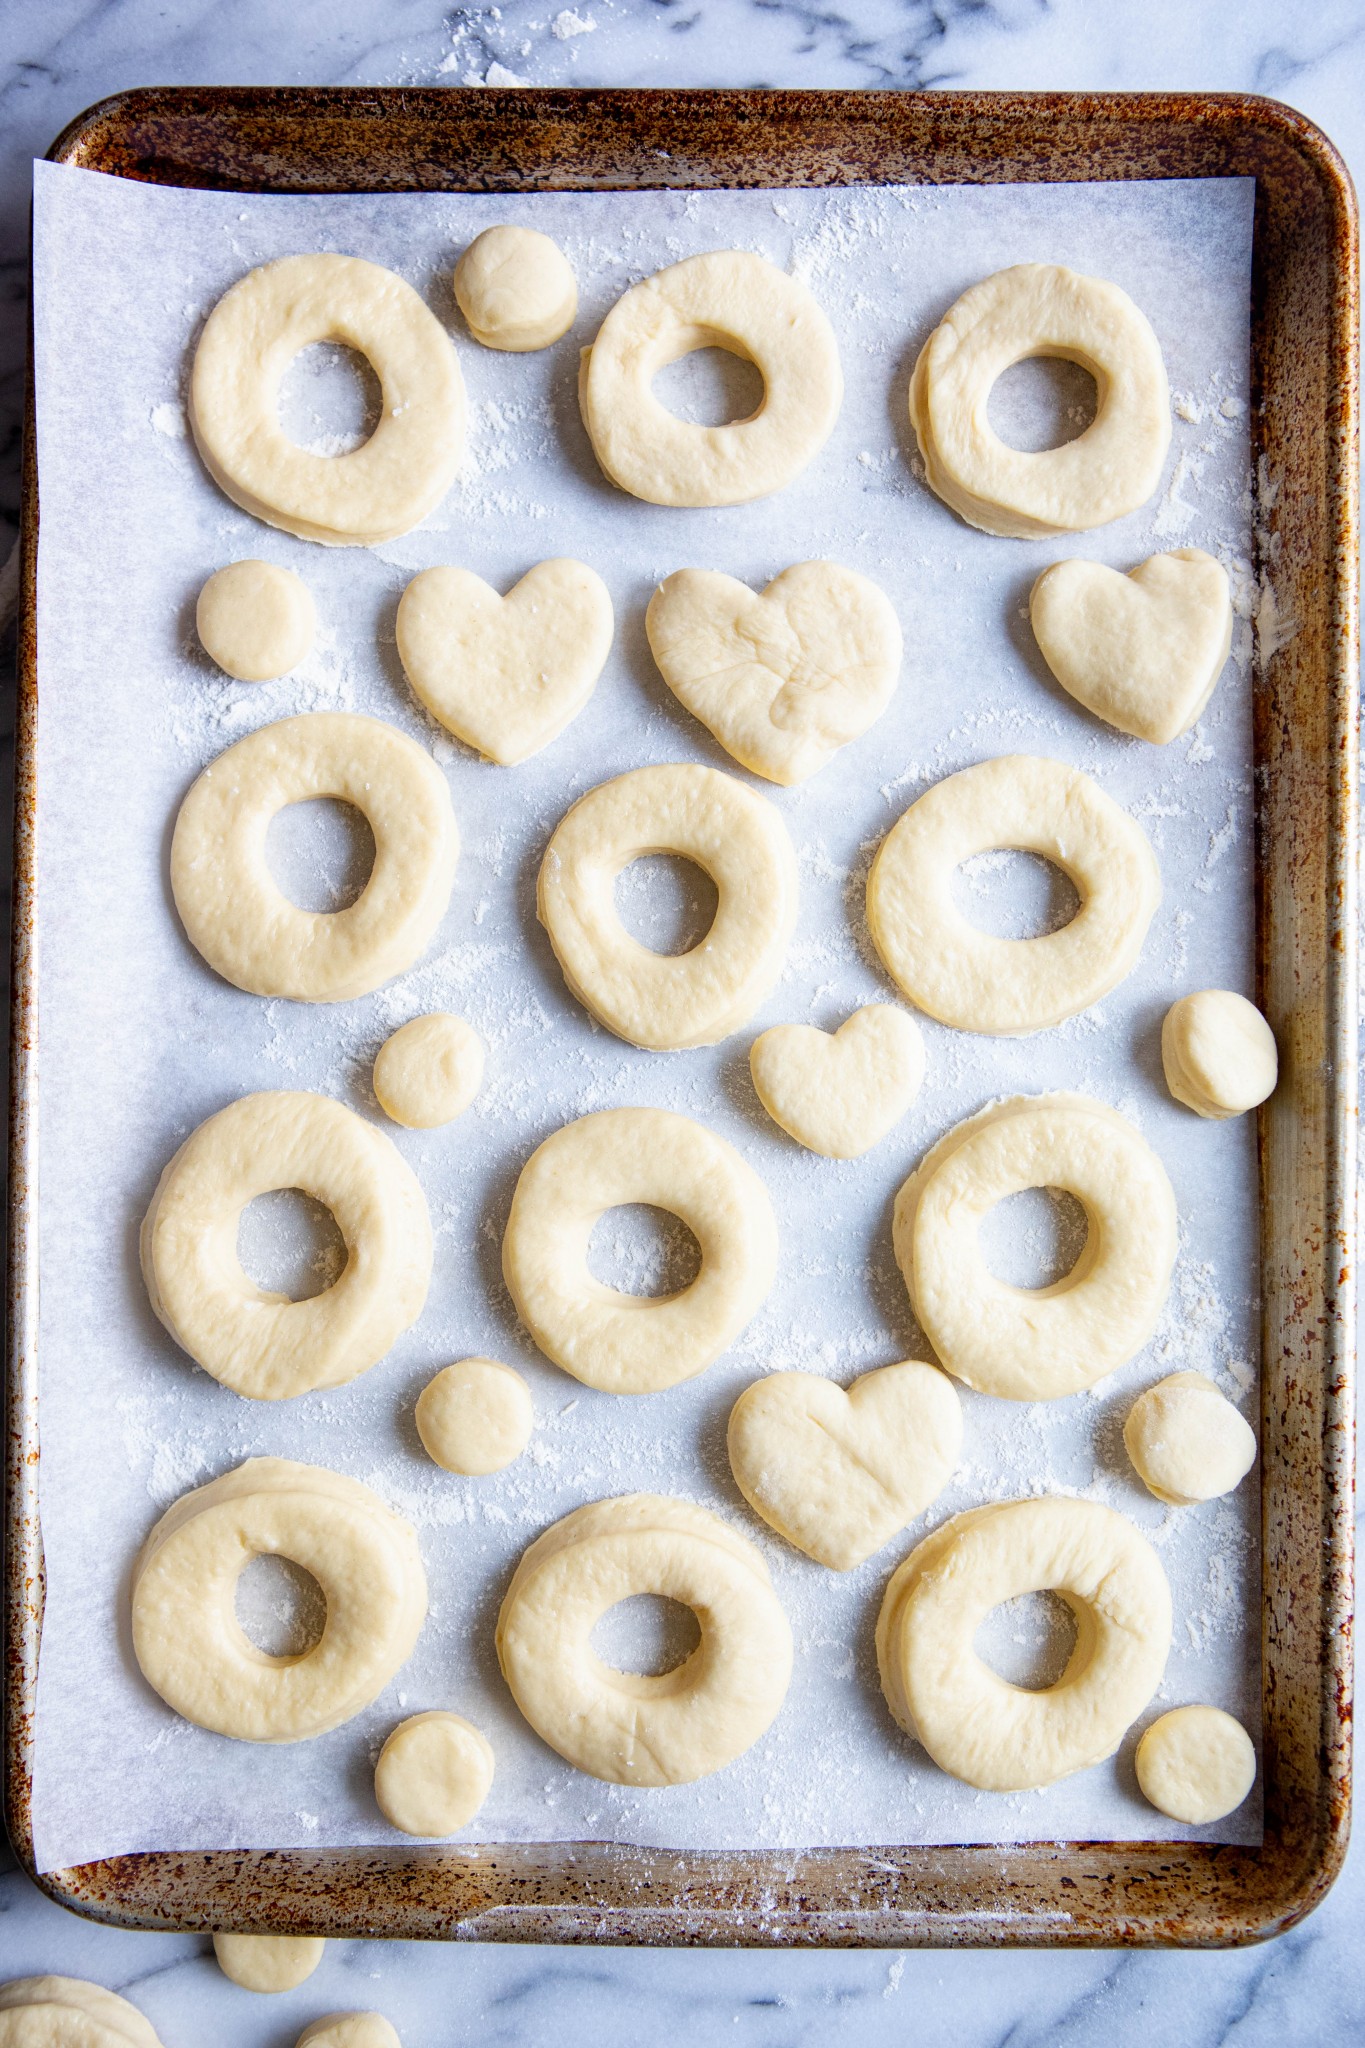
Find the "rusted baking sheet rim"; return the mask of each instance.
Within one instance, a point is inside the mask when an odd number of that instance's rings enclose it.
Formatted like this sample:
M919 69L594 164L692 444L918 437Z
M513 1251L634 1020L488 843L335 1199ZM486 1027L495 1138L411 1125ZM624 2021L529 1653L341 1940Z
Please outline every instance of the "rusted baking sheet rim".
M1182 1844L1081 1843L700 1855L596 1845L127 1855L41 1877L44 1890L76 1911L120 1925L444 1938L704 1944L1228 1944L1263 1938L1293 1923L1323 1897L1344 1856L1349 1810L1354 1408L1358 262L1354 192L1337 152L1312 124L1275 102L1233 95L147 89L104 101L70 126L49 153L57 161L162 184L270 192L600 189L1091 180L1248 176L1255 178L1252 431L1259 476L1258 565L1295 633L1259 666L1254 688L1258 996L1281 1041L1283 1084L1259 1120L1263 1293L1261 1344L1265 1838L1258 1850ZM10 1833L31 1871L31 1746L43 1580L38 1518L35 819L37 473L30 431L25 458L16 826L7 1431L5 1785Z

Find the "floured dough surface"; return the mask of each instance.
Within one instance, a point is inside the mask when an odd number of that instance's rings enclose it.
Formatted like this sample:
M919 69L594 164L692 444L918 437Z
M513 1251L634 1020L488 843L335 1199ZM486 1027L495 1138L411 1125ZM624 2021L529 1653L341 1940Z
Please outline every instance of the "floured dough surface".
M42 1975L12 1980L0 1986L0 2048L161 2048L160 2040L150 2022L131 2002L95 1983L58 1975Z
M1204 1118L1220 1120L1246 1113L1268 1099L1278 1083L1278 1049L1271 1028L1255 1005L1233 991L1209 989L1183 997L1168 1011L1162 1026L1162 1058L1167 1084L1172 1096Z
M296 1937L281 1935L256 1935L216 1932L213 1937L215 1955L222 1972L242 1988L259 1993L278 1994L295 1988L312 1975L322 1960L326 1943L322 1937Z
M483 1078L484 1050L478 1036L464 1019L448 1013L429 1013L405 1023L386 1040L375 1061L373 1081L377 1101L388 1116L405 1127L423 1129L439 1127L457 1119L473 1101Z
M1248 1423L1207 1377L1196 1372L1181 1372L1163 1379L1138 1397L1124 1423L1124 1442L1135 1469L1152 1494L1171 1505L1190 1506L1231 1493L1251 1469L1257 1454L1256 1436Z
M203 648L220 668L237 680L254 682L278 679L299 665L311 650L316 632L316 611L310 590L294 572L274 564L253 559L238 561L214 573L202 587L196 604L196 627Z
M832 1034L804 1025L776 1026L761 1034L750 1049L750 1068L755 1088L769 1116L801 1144L825 1156L842 1159L857 1158L879 1143L903 1116L918 1093L923 1078L925 1058L922 1035L913 1019L891 1005L873 1004L856 1011Z
M1245 1801L1255 1781L1257 1762L1253 1741L1239 1721L1222 1710L1206 1705L1189 1705L1164 1714L1145 1731L1136 1748L1135 1767L1140 1789L1152 1805L1170 1818L1195 1826L1223 1819Z
M464 251L454 271L454 296L474 338L487 347L510 352L531 352L550 345L567 333L577 312L577 286L572 267L556 243L544 233L526 227L500 224L483 231Z
M472 1724L452 1712L436 1710L409 1717L392 1732L382 1749L375 1771L375 1798L386 1819L395 1827L413 1836L436 1838L452 1835L472 1820L488 1795L494 1773L494 1752L485 1737Z
M391 2023L382 2015L375 2011L335 2013L323 2016L309 2024L298 2038L295 2048L401 2048L400 2038Z
M446 1367L427 1383L417 1402L415 1420L424 1447L437 1466L465 1476L484 1476L504 1469L525 1451L534 1423L533 1404L525 1381L513 1369L488 1358L471 1357Z

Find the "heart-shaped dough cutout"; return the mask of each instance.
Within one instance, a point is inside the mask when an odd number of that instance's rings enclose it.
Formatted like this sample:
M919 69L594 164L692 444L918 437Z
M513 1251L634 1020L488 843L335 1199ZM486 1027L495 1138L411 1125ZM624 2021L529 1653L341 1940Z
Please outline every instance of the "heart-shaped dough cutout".
M950 1479L961 1451L962 1421L959 1399L946 1374L924 1363L903 1361L857 1378L847 1392L825 1378L798 1372L775 1373L749 1386L734 1405L728 1424L728 1452L735 1481L754 1510L785 1539L819 1563L843 1572L864 1561L930 1505Z
M501 765L514 765L540 750L567 725L587 701L606 660L613 636L613 610L605 584L590 568L566 557L538 563L503 597L474 573L448 565L421 571L406 587L397 611L396 630L399 655L413 691L441 724L484 756Z
M1073 559L1053 565L1038 578L1030 597L1030 619L1037 642L1055 678L1076 700L1115 728L1159 745L1187 732L1204 710L1230 652L1233 618L1227 574L1218 562L1202 550L1188 548L1150 557L1125 575L1092 561Z
M775 1027L758 1036L750 1051L750 1066L755 1088L769 1116L800 1143L823 1156L845 1159L859 1156L880 1142L910 1106L923 1080L925 1060L922 1036L913 1019L890 1004L872 1004L855 1011L833 1035L804 1024Z
M784 570L760 596L727 574L686 568L673 574L656 590L647 610L646 627L654 659L674 695L743 766L777 784L791 785L808 779L846 743L862 735L887 706L896 685L903 648L897 614L882 591L868 579L834 563L811 560Z

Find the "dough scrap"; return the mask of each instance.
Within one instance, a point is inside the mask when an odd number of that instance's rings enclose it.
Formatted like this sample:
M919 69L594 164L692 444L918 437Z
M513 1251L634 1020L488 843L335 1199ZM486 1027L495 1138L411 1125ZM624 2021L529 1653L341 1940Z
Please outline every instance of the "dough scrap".
M1223 1819L1243 1803L1254 1785L1257 1767L1255 1747L1242 1724L1222 1710L1206 1705L1190 1705L1165 1713L1144 1732L1136 1749L1135 1766L1140 1788L1150 1803L1169 1818L1195 1826Z
M1231 1493L1253 1467L1257 1451L1255 1432L1210 1379L1198 1372L1182 1372L1166 1377L1139 1395L1124 1423L1124 1441L1135 1470L1150 1492L1170 1505L1189 1506Z
M774 1373L745 1388L730 1414L727 1439L731 1468L740 1491L764 1521L816 1562L844 1572L863 1562L931 1504L951 1477L961 1451L961 1407L949 1378L929 1365L905 1361L861 1375L846 1392L829 1380L801 1372Z
M1152 1336L1166 1298L1178 1245L1175 1197L1162 1163L1135 1128L1110 1107L1081 1095L1056 1093L998 1101L957 1125L935 1144L899 1190L893 1214L893 1249L918 1318L944 1369L979 1391L1007 1399L1041 1402L1082 1391L1136 1355ZM1050 1286L1020 1289L994 1277L979 1246L979 1224L991 1208L1009 1195L1034 1187L1062 1187L1084 1206L1088 1228L1085 1246L1071 1271Z
M460 845L446 778L423 748L394 728L371 718L345 713L309 713L259 728L228 748L198 776L179 809L171 848L171 883L177 909L189 940L217 974L251 994L310 1002L336 1002L367 994L411 966L428 944L448 906ZM320 798L338 798L362 812L372 828L376 854L370 878L353 904L334 912L304 911L283 895L267 863L267 834L274 816L289 805Z
M0 2048L162 2048L158 2035L143 2014L127 2000L93 1982L50 1974L12 1980L0 1986Z
M294 1937L282 1935L255 1935L214 1932L213 1945L218 1966L229 1979L242 1988L259 1993L275 1994L294 1989L312 1975L322 1960L326 1944L323 1937Z
M484 1735L468 1721L451 1712L436 1710L409 1717L393 1730L382 1749L375 1771L375 1797L382 1813L392 1826L411 1835L436 1839L452 1835L472 1821L488 1795L494 1773L494 1753Z
M1110 1757L1160 1684L1170 1646L1172 1618L1169 1588L1155 1551L1124 1516L1094 1502L1056 1496L992 1504L956 1515L918 1545L887 1583L875 1639L882 1687L893 1716L944 1771L983 1791L1038 1790ZM1078 1619L1076 1643L1061 1679L1040 1691L1017 1687L998 1676L975 1652L975 1633L991 1609L1013 1598L1047 1589L1061 1595Z
M857 1010L832 1034L804 1025L776 1026L761 1034L750 1048L750 1067L754 1085L766 1111L796 1142L824 1156L846 1160L861 1156L882 1140L910 1107L922 1083L925 1059L922 1035L912 1018L890 1004L871 1004Z
M1037 642L1052 673L1073 698L1115 728L1155 744L1167 744L1189 730L1206 707L1230 653L1233 621L1228 575L1219 563L1200 549L1184 548L1148 558L1125 575L1094 561L1070 560L1052 565L1035 581L1030 598L1030 619Z
M575 1378L604 1392L634 1394L660 1391L707 1369L755 1314L776 1276L777 1230L768 1195L760 1179L731 1145L693 1120L662 1109L627 1108L593 1113L558 1129L531 1155L517 1181L503 1243L503 1272L518 1313L541 1350ZM646 1203L680 1216L699 1240L701 1267L691 1285L670 1296L646 1297L623 1293L597 1282L587 1265L592 1228L608 1208Z
M764 1734L782 1706L792 1673L792 1635L759 1551L712 1512L687 1502L640 1494L590 1504L553 1525L522 1555L496 1624L500 1667L520 1711L545 1742L579 1769L606 1782L648 1787L694 1782L736 1760ZM590 1647L593 1628L614 1605L646 1592L692 1607L702 1639L684 1663L658 1676L625 1672L606 1666Z
M474 573L451 565L422 570L405 588L396 617L397 645L404 669L415 694L441 724L492 762L511 766L542 750L587 704L611 648L614 626L610 595L595 571L567 557L535 564L504 597Z
M295 2048L401 2048L400 2038L391 2023L381 2014L374 2012L342 2012L323 2016L308 2025L298 2039Z
M656 589L647 608L646 627L654 659L672 692L741 765L779 785L800 784L826 764L840 748L863 734L886 708L897 684L903 640L894 609L877 584L830 561L807 561L786 569L757 596L747 585L717 571L677 570Z
M336 253L284 257L251 271L218 300L205 325L194 356L188 413L198 450L213 480L236 504L271 525L328 545L374 545L408 532L434 510L455 478L464 451L465 389L451 340L415 290L390 270ZM378 427L361 447L333 457L308 451L289 439L278 421L278 395L287 368L303 349L317 342L341 343L366 356L382 386L382 410Z
M925 1013L957 1029L997 1035L1025 1035L1051 1027L1097 1003L1133 969L1161 895L1160 871L1151 844L1137 823L1080 769L1043 757L1003 756L966 768L934 785L906 809L879 849L867 882L867 919L878 952L897 985ZM974 927L953 901L953 874L958 865L984 851L1020 848L1043 856L1067 873L1081 898L1078 913L1058 931L1026 939L999 938Z
M1171 436L1169 388L1159 343L1148 321L1119 286L1054 265L1023 264L995 273L960 296L921 350L910 383L909 410L930 488L966 522L990 534L1022 538L1069 533L1105 524L1139 508L1157 489ZM1001 373L1035 355L1077 362L1095 379L1098 401L1095 419L1079 437L1063 446L1035 453L1010 449L995 433L987 416L991 390Z
M206 652L219 667L236 679L253 683L279 678L298 666L310 653L316 633L316 612L312 595L301 579L291 571L263 560L239 560L214 573L201 588L196 607L196 630Z
M1278 1084L1278 1051L1273 1033L1260 1011L1245 998L1231 991L1212 989L1189 994L1172 1005L1163 1022L1161 1043L1164 1073L1171 1096L1204 1118L1221 1120L1245 1113L1268 1099Z
M457 1119L473 1101L483 1078L484 1049L475 1031L459 1016L437 1012L412 1019L392 1033L381 1048L373 1068L373 1085L379 1105L392 1120L407 1128L426 1129L439 1127Z
M488 348L513 352L532 352L554 343L568 331L576 316L578 295L574 271L553 239L531 228L502 224L483 231L466 248L454 269L454 296L474 338Z
M601 469L618 487L650 503L678 507L710 507L743 503L777 492L797 476L826 442L840 410L843 383L835 334L807 287L755 253L731 250L692 256L631 287L608 313L590 349L584 351L578 391L583 418ZM682 421L653 395L653 379L666 365L695 350L716 345L754 364L764 379L764 398L748 419L708 427Z
M470 1357L444 1368L425 1385L416 1405L415 1421L423 1446L434 1462L445 1470L466 1476L483 1476L505 1469L525 1450L535 1422L530 1392L520 1375L502 1363L482 1357Z

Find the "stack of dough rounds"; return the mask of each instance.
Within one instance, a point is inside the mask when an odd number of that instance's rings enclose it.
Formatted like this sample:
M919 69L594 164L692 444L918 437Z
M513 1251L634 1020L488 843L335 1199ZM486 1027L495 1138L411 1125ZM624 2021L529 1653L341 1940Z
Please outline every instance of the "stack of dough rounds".
M723 1768L753 1746L777 1716L790 1682L793 1650L790 1629L757 1548L709 1511L676 1499L633 1494L580 1508L550 1528L525 1551L511 1582L496 1624L499 1662L517 1705L541 1738L579 1769L610 1783L660 1787L691 1782ZM605 1665L590 1647L593 1628L615 1604L642 1593L675 1600L693 1609L700 1626L701 1642L680 1665L660 1675L626 1673Z
M409 1717L390 1734L382 1749L375 1771L375 1798L386 1819L397 1829L417 1837L441 1838L455 1833L473 1818L486 1799L494 1774L494 1754L484 1735L470 1723L452 1712L435 1710Z
M389 2021L377 2012L343 2012L323 2016L308 2025L298 2039L295 2048L401 2048L399 2036Z
M945 1369L981 1392L1013 1400L1040 1401L1080 1392L1133 1357L1151 1337L1165 1301L1177 1247L1177 1215L1173 1191L1161 1162L1133 1126L1107 1105L1079 1095L1061 1093L996 1102L955 1127L934 1145L897 1195L893 1218L893 1248L918 1318ZM979 1224L992 1207L1012 1194L1036 1187L1061 1187L1083 1204L1088 1224L1086 1244L1072 1270L1052 1285L1031 1289L1010 1286L993 1275L979 1245Z
M374 1365L422 1312L432 1271L432 1237L425 1199L415 1176L388 1137L330 1098L295 1091L271 1091L244 1097L203 1122L164 1169L141 1229L141 1264L153 1308L174 1339L213 1377L249 1398L275 1400L344 1384ZM347 1245L347 1263L337 1280L314 1297L295 1301L260 1289L243 1271L235 1248L241 1212L257 1196L278 1189L300 1189L329 1208Z
M1275 1038L1266 1020L1253 1004L1232 991L1209 989L1183 997L1172 1006L1163 1021L1161 1047L1167 1085L1173 1097L1206 1119L1220 1120L1240 1115L1258 1106L1272 1094L1278 1082L1278 1053Z
M1222 1819L1241 1805L1251 1790L1256 1774L1256 1750L1246 1730L1233 1716L1208 1705L1191 1705L1165 1713L1145 1731L1136 1748L1135 1769L1141 1790L1150 1803L1168 1817L1194 1826Z
M404 1127L422 1129L439 1127L457 1119L474 1099L483 1077L484 1053L478 1036L463 1018L446 1013L432 1013L412 1019L388 1037L374 1063L373 1084L378 1102L388 1116Z
M326 1940L317 1936L253 1935L219 1931L213 1937L215 1956L222 1972L242 1989L264 1994L279 1994L296 1988L312 1975L322 1961Z
M414 289L388 269L337 253L288 256L247 273L213 308L196 348L190 388L190 421L200 454L212 478L239 506L270 524L326 545L376 545L410 531L436 507L455 478L464 448L466 395L451 340ZM317 342L341 343L366 356L382 386L382 412L378 427L361 447L335 457L311 452L289 439L278 421L278 398L284 374L300 351Z
M454 271L454 295L475 339L489 348L511 352L537 351L560 339L572 325L577 309L577 286L572 268L556 243L544 234L518 225L496 225L480 233L463 253Z
M0 1986L0 2048L163 2048L158 2036L145 2016L126 2000L96 1984L64 1976L42 1975L13 1980Z
M180 1498L154 1525L136 1561L131 1598L134 1653L149 1684L173 1710L200 1727L242 1741L288 1744L324 1733L351 1719L375 1699L411 1654L427 1612L426 1582L414 1530L364 1484L323 1468L272 1458L256 1458ZM249 1562L262 1555L285 1557L316 1578L326 1601L326 1622L317 1644L300 1656L271 1656L255 1647L236 1621L236 1582Z
M254 682L273 680L295 668L311 651L316 631L316 610L308 588L295 573L265 561L240 560L214 573L202 587L196 604L196 627L203 648L220 668L238 680Z
M1124 1442L1137 1473L1152 1494L1171 1505L1188 1507L1232 1492L1254 1465L1257 1447L1253 1429L1207 1377L1196 1372L1182 1372L1167 1377L1144 1392L1133 1405L1124 1424Z

